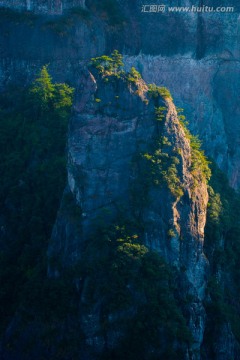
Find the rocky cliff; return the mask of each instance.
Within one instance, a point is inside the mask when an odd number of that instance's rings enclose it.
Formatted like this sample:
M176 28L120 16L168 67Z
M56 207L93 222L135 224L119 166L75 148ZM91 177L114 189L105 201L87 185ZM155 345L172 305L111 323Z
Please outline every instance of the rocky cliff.
M0 43L1 49L1 83L5 84L13 78L17 79L31 78L37 67L47 63L51 64L52 72L58 80L73 81L78 77L81 62L88 61L90 57L107 53L116 48L127 56L132 56L129 61L134 64L148 82L154 82L168 86L174 96L176 103L186 109L186 114L191 120L190 127L193 132L200 135L208 155L214 158L223 171L227 173L232 187L239 188L239 167L238 160L239 150L237 134L239 126L238 115L239 53L239 5L236 0L224 5L233 7L232 12L210 13L195 12L181 13L147 13L141 12L142 6L151 2L136 1L132 2L120 1L103 2L87 0L84 12L78 11L67 13L62 17L40 18L18 17L1 12L2 27ZM171 6L191 6L196 4L191 1L171 1ZM59 7L68 9L85 4L65 2ZM215 8L220 4L212 0L204 4ZM7 2L1 4L14 9L14 4ZM39 7L38 2L32 2L32 6ZM44 3L46 10L50 3Z
M203 252L204 231L208 198L206 183L206 175L200 165L196 165L190 139L180 123L176 109L169 93L161 95L161 88L155 89L151 98L151 92L141 78L129 80L129 75L119 76L112 74L96 78L90 73L85 73L84 81L79 83L79 89L76 96L75 109L70 126L68 149L68 191L72 194L74 203L82 212L76 220L69 219L63 202L53 233L49 256L61 260L63 266L68 266L81 260L85 245L98 229L102 220L105 226L119 222L121 218L138 223L141 241L147 248L157 251L170 264L178 269L180 287L186 296L192 297L191 303L187 308L187 320L195 341L189 351L200 351L204 333L205 313L202 302L204 297L208 270L208 262ZM96 335L94 329L88 329L87 343L103 342L103 339L93 340ZM50 274L58 274L57 269L50 269ZM85 88L84 95L80 89ZM112 346L105 342L105 346Z
M208 359L227 360L239 358L239 349L230 324L226 319L214 332L214 344L208 346L206 337L212 328L206 313L206 303L213 297L206 288L208 278L213 266L216 244L210 246L210 267L203 251L207 204L208 200L206 160L188 131L181 118L179 107L184 107L191 131L200 135L205 150L227 174L231 185L238 189L240 180L238 128L239 124L238 86L239 82L239 4L235 1L231 4L234 8L233 13L141 13L143 1L90 1L83 2L16 2L12 4L1 1L0 5L20 10L33 10L25 14L1 9L1 31L0 39L1 53L0 75L2 88L13 81L17 83L30 80L40 66L47 63L55 79L72 83L76 88L76 97L68 137L68 182L54 228L48 252L50 278L60 278L65 271L80 266L80 270L73 277L80 301L81 355L87 359L94 359L102 353L116 350L126 330L121 322L124 317L135 321L136 309L132 304L120 310L108 311L104 307L108 300L99 283L112 282L113 292L119 279L102 273L104 267L95 253L111 264L109 253L113 255L113 264L122 271L119 260L109 244L124 243L116 249L118 254L130 249L128 254L138 265L128 273L125 286L140 308L150 296L147 290L139 290L131 276L141 276L141 265L147 252L155 252L165 260L158 268L165 268L167 263L174 272L175 294L168 297L182 310L170 323L177 323L177 334L187 326L193 338L172 335L170 346L185 359ZM120 74L114 72L100 75L93 66L89 71L85 68L91 57L111 52L115 47L123 52L125 64L130 73ZM95 238L101 238L100 234L123 224L131 235L108 235L106 254L99 245L90 245L91 255L87 249ZM141 72L146 82L168 87L174 99L161 87L147 85L136 72L131 73L132 65ZM157 333L158 344L149 349L159 358L167 358L159 348L162 344ZM187 6L195 5L190 1L172 1L170 5ZM225 233L222 229L218 247L224 249ZM218 279L224 279L221 265L217 274ZM219 6L213 0L204 5ZM231 282L222 280L222 287ZM82 269L84 261L90 267ZM70 327L76 326L76 322L71 322ZM161 332L166 334L167 326ZM130 244L125 240L131 238Z

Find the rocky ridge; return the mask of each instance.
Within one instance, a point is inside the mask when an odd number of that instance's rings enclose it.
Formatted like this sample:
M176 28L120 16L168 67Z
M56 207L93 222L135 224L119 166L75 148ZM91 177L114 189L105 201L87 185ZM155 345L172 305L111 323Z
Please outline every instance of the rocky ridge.
M180 271L180 282L185 294L191 296L193 300L188 309L188 322L194 338L194 349L199 351L203 338L205 318L205 313L202 303L205 293L208 263L203 251L204 231L208 198L205 176L197 169L193 169L190 141L187 137L179 121L176 109L170 97L160 96L149 98L148 86L141 80L131 83L113 76L94 78L91 73L86 73L84 83L85 93L77 92L74 114L70 126L68 149L68 189L72 194L76 205L80 210L81 214L74 222L66 220L64 204L61 209L55 226L49 251L49 256L59 258L66 267L79 260L85 244L97 228L99 219L103 218L105 225L117 222L121 214L141 224L142 230L141 239L148 248L156 251ZM156 120L156 107L165 112ZM168 172L170 166L172 170L162 179L161 171ZM56 273L56 269L50 269L51 274ZM148 172L143 174L143 165ZM78 223L77 236L74 232ZM79 88L83 88L83 83L79 83Z
M235 10L233 14L141 14L141 0L128 4L124 1L118 1L126 22L124 26L121 18L118 25L114 27L106 16L93 10L94 1L86 1L93 22L81 16L62 29L52 24L42 27L42 18L32 25L21 23L16 26L15 19L9 26L8 19L3 18L1 37L1 82L3 86L12 80L30 78L42 64L51 62L50 69L55 78L74 83L78 88L74 116L70 126L69 139L68 193L72 193L78 210L77 220L68 215L63 203L55 226L49 256L56 255L66 267L81 258L83 243L87 240L95 218L104 217L110 224L123 206L127 215L126 203L130 204L133 196L130 184L137 179L136 166L128 164L137 153L146 153L150 158L154 155L147 146L155 147L154 136L156 132L155 112L152 99L147 106L143 84L142 98L135 94L129 95L129 89L120 85L121 99L115 98L116 90L113 85L99 84L95 77L82 70L89 58L118 48L126 54L125 61L128 67L134 65L148 82L152 82L169 87L177 105L185 108L192 132L200 135L207 152L228 175L231 184L235 189L239 187L238 91L239 75L239 5L234 1ZM202 250L207 196L204 182L191 193L192 176L189 171L189 142L181 137L182 131L177 124L175 109L170 100L160 104L168 109L164 132L172 141L180 144L185 154L179 158L179 175L185 194L180 200L175 200L168 188L159 189L152 186L148 193L151 206L145 206L143 211L135 213L146 222L146 230L142 236L146 245L162 254L168 262L174 264L183 272L181 286L186 294L194 297L188 309L188 321L195 339L195 348L200 349L205 323L205 312L202 306L207 274L207 262ZM238 358L235 352L235 340L228 324L220 329L215 346L218 359ZM45 6L43 12L48 14L61 13L62 6L50 9ZM182 1L180 5L192 5L192 2ZM89 342L94 340L90 329ZM206 5L217 5L215 0ZM137 140L143 141L142 145L137 144ZM223 337L227 341L221 345ZM145 115L148 121L144 126ZM127 157L119 157L119 153ZM54 269L49 269L50 275Z
M52 73L57 80L75 82L82 67L92 57L117 49L126 55L126 61L134 64L147 81L166 85L171 91L177 104L185 109L190 122L191 131L200 136L208 156L212 156L222 170L227 173L232 186L237 189L239 185L239 141L236 135L239 127L238 114L239 54L239 4L233 0L230 5L234 8L234 12L224 13L141 13L142 5L150 2L137 1L133 3L122 1L112 2L107 12L105 4L88 0L85 5L86 13L77 12L56 17L41 17L35 20L10 17L3 13L1 17L2 26L0 43L1 49L0 76L2 87L13 79L23 81L30 78L42 64L50 63ZM172 1L171 6L191 6L196 4L191 1ZM84 5L67 2L63 6L69 9ZM211 0L204 5L215 7L219 5L216 1ZM14 9L14 4L2 1L2 5ZM38 6L38 2L33 2L33 6ZM39 46L35 47L36 39Z

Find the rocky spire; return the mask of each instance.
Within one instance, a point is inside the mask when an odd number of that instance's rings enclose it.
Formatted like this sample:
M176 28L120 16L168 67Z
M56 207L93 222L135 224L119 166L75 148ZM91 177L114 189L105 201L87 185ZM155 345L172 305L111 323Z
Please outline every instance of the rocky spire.
M64 201L55 226L49 251L49 256L58 258L67 267L81 259L81 250L100 224L108 225L116 223L121 216L140 225L143 242L149 249L156 250L171 266L176 267L179 274L179 285L184 295L192 299L186 310L186 315L194 340L193 348L199 351L203 337L205 318L205 313L202 303L205 291L208 262L203 252L204 232L208 199L207 186L207 163L203 164L197 160L196 151L206 160L195 141L186 128L178 114L170 94L166 89L152 85L148 86L141 78L140 74L133 68L129 73L106 67L109 59L105 59L102 66L99 60L95 61L96 69L91 74L87 71L81 77L75 100L75 109L69 129L68 144L68 179L67 192L71 194L74 204L80 211L78 216L73 220L64 208ZM50 274L55 272L50 268Z

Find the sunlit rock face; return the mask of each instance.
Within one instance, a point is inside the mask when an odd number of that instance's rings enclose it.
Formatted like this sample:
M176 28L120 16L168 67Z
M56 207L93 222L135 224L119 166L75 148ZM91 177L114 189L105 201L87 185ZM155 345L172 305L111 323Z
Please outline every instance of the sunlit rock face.
M11 24L3 19L0 31L0 46L1 50L0 67L0 85L3 86L13 79L30 79L40 66L50 63L51 72L58 81L69 81L74 82L82 66L92 57L117 49L126 55L126 61L129 65L134 64L147 81L166 85L173 94L176 104L184 108L192 131L199 135L207 152L228 176L231 185L236 189L240 186L239 145L239 130L240 129L238 91L240 80L240 69L239 65L240 49L239 16L240 6L237 0L223 5L232 7L233 11L217 13L187 12L167 12L167 5L165 13L151 13L142 11L143 5L152 4L151 1L130 1L122 0L116 1L116 8L107 15L95 0L79 1L44 1L30 0L8 1L0 0L0 5L22 10L29 9L34 12L49 14L59 14L73 7L83 7L90 12L90 20L81 16L73 18L72 25L59 30L60 25L49 25L47 19L45 25L37 20L31 27L25 23ZM173 1L168 6L195 6L194 1ZM215 8L219 6L219 1L209 0L203 5Z
M240 184L240 113L239 102L240 64L239 2L235 0L229 4L235 8L232 13L142 13L142 6L153 2L146 0L119 0L117 11L112 14L103 13L94 0L59 1L35 0L0 0L0 6L42 14L32 25L25 22L10 23L5 17L0 25L0 85L4 87L8 82L27 79L31 80L42 65L49 64L49 70L54 79L69 82L77 87L73 118L70 124L68 142L68 179L67 190L73 194L75 203L82 210L77 222L69 218L63 205L59 212L49 248L49 256L56 255L66 267L81 257L82 243L87 240L96 217L103 216L111 224L121 208L128 216L131 209L131 183L137 176L131 161L142 143L142 150L147 151L156 131L153 103L147 105L141 97L131 93L128 88L121 85L118 93L100 83L83 69L91 58L117 49L125 55L124 61L127 67L135 66L142 74L147 83L154 83L170 88L175 103L167 102L168 118L164 130L182 149L181 165L185 196L179 201L174 201L168 190L157 190L153 187L149 193L150 205L145 207L141 220L145 223L144 241L147 246L158 251L169 263L183 271L181 283L183 293L191 296L193 300L188 309L188 323L194 337L196 351L201 347L205 326L205 311L203 305L208 268L208 264L203 252L204 230L206 218L206 205L208 199L205 182L200 182L194 192L190 192L191 176L189 171L190 161L190 146L179 127L175 106L183 107L192 132L199 135L207 152L227 174L231 185L238 189ZM50 15L66 14L66 10L75 7L83 7L90 11L90 19L76 16L71 25L59 30L48 24ZM228 360L234 357L234 338L227 325L216 338L217 360ZM171 0L171 6L195 6L194 1ZM91 334L98 320L93 317L85 333ZM209 0L203 5L218 6L219 0ZM168 231L173 228L175 235L169 240ZM94 344L90 334L88 342ZM54 21L62 16L53 16ZM49 269L50 274L54 274L54 269ZM97 104L96 97L102 101Z
M69 129L68 144L68 180L67 189L72 193L75 204L81 211L81 215L75 220L75 224L68 218L63 204L54 227L48 256L61 259L63 266L68 266L81 259L81 249L96 230L100 218L104 219L104 224L114 224L123 213L127 220L139 221L144 230L142 237L145 245L161 254L168 263L175 267L181 272L180 283L182 294L189 294L193 300L187 311L188 323L194 338L194 349L199 350L202 342L205 325L205 312L202 301L205 295L206 282L208 275L208 262L203 252L204 232L208 197L206 180L197 174L195 180L191 171L191 149L190 144L179 122L175 106L171 99L162 99L158 105L166 107L166 119L162 128L156 120L155 109L156 103L148 98L146 84L142 81L135 87L117 80L107 84L99 78L94 78L92 74L85 72L79 80L74 107L74 112ZM160 134L167 140L166 151L170 159L177 156L179 160L178 175L183 191L182 196L178 197L173 195L168 186L151 183L146 191L147 200L142 200L144 184L144 179L139 171L141 167L141 154L150 152L154 143ZM50 268L50 274L55 275L55 270ZM140 182L140 192L136 192L137 187ZM92 343L93 339L89 338L87 342ZM97 320L92 325L96 326Z
M174 97L176 104L184 109L190 128L194 134L198 134L203 142L203 145L208 155L215 160L218 165L228 176L231 186L238 189L240 185L239 144L240 124L239 118L240 110L238 98L238 90L240 83L240 67L237 59L228 59L216 57L213 58L209 57L199 60L188 57L176 56L173 58L169 58L158 56L153 56L140 55L135 57L126 57L126 63L130 69L132 64L142 71L144 78L151 83L153 82L166 85L171 91Z

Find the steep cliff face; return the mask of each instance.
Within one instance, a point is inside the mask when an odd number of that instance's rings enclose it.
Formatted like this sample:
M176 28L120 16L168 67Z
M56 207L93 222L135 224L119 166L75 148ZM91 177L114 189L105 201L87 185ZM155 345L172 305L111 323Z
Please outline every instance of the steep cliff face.
M236 135L239 126L238 111L239 55L239 5L237 0L223 6L232 6L234 11L209 13L197 12L180 13L176 12L154 13L143 13L142 6L152 2L135 1L130 3L126 1L110 1L109 3L87 0L85 12L62 17L42 18L33 20L15 19L1 15L2 25L0 42L1 52L0 78L3 85L14 79L30 78L39 66L50 62L51 70L58 81L76 81L83 61L88 61L90 57L109 52L116 48L126 55L136 56L130 59L143 74L147 81L169 86L177 104L185 108L188 116L191 120L190 127L193 132L200 135L208 155L214 158L223 171L227 172L231 185L237 189L239 185L239 141ZM171 6L203 6L190 1L171 1ZM84 5L83 3L59 2L61 9ZM203 5L216 8L219 4L216 0L212 0ZM48 2L44 6L50 15L52 5ZM3 5L14 9L14 3L2 2ZM36 0L31 6L38 8L39 4Z
M89 239L96 235L96 229L110 226L122 218L138 224L137 228L143 245L162 255L166 261L177 269L181 302L188 301L183 312L194 339L193 345L184 347L185 358L198 359L200 353L192 354L192 350L199 351L202 343L206 317L203 303L208 272L208 263L203 252L204 230L208 197L204 172L196 166L189 138L180 122L175 106L169 96L151 96L145 83L140 79L129 81L110 76L108 81L86 71L85 66L92 56L108 53L117 48L124 53L127 69L133 65L142 73L147 82L167 86L173 95L176 105L185 108L192 132L199 134L208 155L213 157L222 170L226 172L232 186L238 188L240 183L239 148L239 105L238 101L239 75L239 4L233 0L234 13L141 13L142 6L151 1L109 1L111 11L107 10L105 1L88 1L54 1L0 2L1 6L19 10L32 10L37 16L29 12L22 14L1 10L1 45L0 84L2 88L9 82L30 79L41 65L50 63L50 70L56 79L69 82L77 86L77 93L73 115L69 130L68 153L68 183L54 229L49 250L49 275L59 276L62 267L67 268L81 261ZM120 335L110 331L104 336L98 334L101 322L98 303L94 308L84 313L81 320L86 344L92 349L100 351L105 347L114 347ZM236 355L236 343L229 325L225 323L216 334L214 358L227 360ZM81 307L85 302L88 279L77 278L75 283L81 295ZM189 6L196 5L190 1L172 1L171 6ZM213 0L204 5L218 6L217 1ZM78 7L72 12L63 12ZM219 346L224 337L226 342Z
M173 59L168 59L161 57L151 57L143 55L135 57L126 58L126 63L134 64L137 68L142 70L143 75L148 81L166 85L174 95L176 103L185 109L186 116L189 120L191 130L199 135L203 142L205 148L208 155L213 158L221 169L228 175L231 185L235 188L239 188L239 178L238 136L239 118L238 120L239 107L237 96L237 90L239 82L239 70L238 60L232 60L224 58L206 58L199 61L186 57L177 57Z
M84 246L100 227L117 223L121 217L137 223L141 228L141 239L146 246L162 255L167 262L179 270L179 283L185 296L191 297L191 304L185 309L186 317L194 339L193 349L200 351L204 331L205 313L202 303L205 293L208 263L203 252L204 231L208 198L205 174L194 163L193 151L188 137L179 121L176 109L169 94L152 98L147 85L140 79L133 82L118 78L113 75L94 78L91 73L85 73L84 81L80 81L75 104L75 111L70 125L68 149L68 189L81 213L74 221L68 216L63 202L53 233L52 240L49 250L49 257L60 259L64 266L72 265L81 259ZM57 274L57 270L50 267L50 274ZM88 330L89 334L94 337L94 329ZM87 342L92 343L94 339L88 338ZM84 86L86 92L82 94L81 90Z

